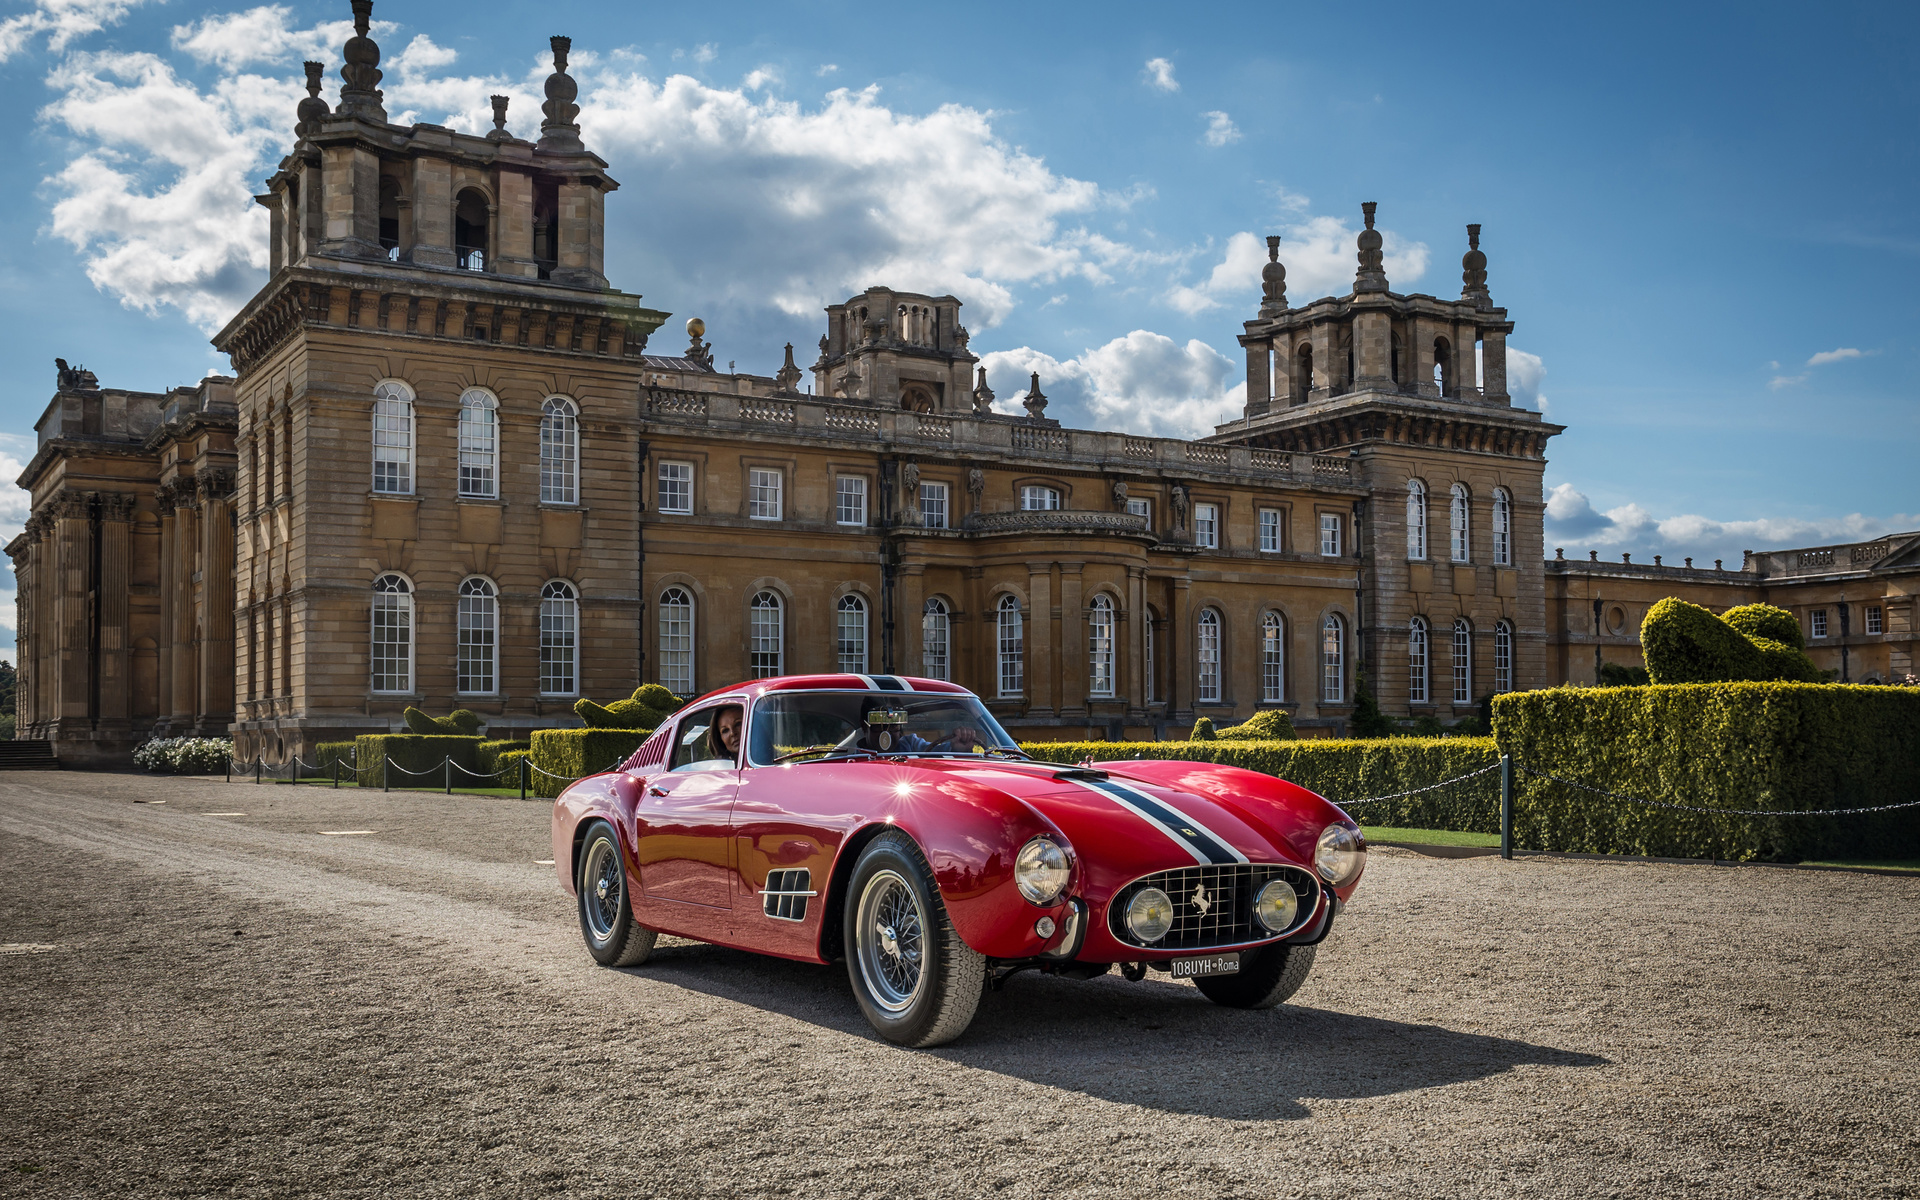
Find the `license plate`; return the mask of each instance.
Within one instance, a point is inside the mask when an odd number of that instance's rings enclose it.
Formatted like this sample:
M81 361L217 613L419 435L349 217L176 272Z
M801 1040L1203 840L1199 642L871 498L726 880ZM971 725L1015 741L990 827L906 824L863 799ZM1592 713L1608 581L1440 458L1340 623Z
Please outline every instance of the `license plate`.
M1169 964L1172 978L1193 978L1237 974L1240 969L1240 953L1224 954L1198 958L1174 959Z

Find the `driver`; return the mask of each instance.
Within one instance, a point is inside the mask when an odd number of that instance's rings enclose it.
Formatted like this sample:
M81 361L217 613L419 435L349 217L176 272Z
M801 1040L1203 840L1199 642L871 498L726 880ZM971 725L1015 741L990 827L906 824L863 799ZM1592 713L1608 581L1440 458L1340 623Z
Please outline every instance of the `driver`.
M706 756L710 759L738 760L743 711L740 706L732 705L719 709L708 731L706 739Z
M921 750L971 752L975 746L985 744L978 730L967 724L958 724L944 738L930 739L912 732L902 732L897 741L898 747L904 750Z

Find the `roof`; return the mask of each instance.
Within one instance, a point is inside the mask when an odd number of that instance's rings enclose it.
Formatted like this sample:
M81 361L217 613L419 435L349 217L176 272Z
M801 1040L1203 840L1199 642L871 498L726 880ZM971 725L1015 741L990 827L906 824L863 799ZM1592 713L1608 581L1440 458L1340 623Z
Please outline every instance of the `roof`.
M724 695L753 699L770 692L816 690L862 690L880 693L934 693L972 695L968 689L950 682L925 678L890 675L865 675L848 673L786 676L752 680L713 690L698 699L702 700Z

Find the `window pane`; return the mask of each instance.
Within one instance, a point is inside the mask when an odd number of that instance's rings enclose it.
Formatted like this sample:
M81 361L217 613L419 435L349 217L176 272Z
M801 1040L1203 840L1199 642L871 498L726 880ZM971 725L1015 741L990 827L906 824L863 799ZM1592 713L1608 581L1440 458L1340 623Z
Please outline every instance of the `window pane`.
M1413 704L1425 704L1428 700L1429 674L1428 651L1428 631L1425 622L1419 618L1414 618L1409 627L1409 702Z
M1200 614L1198 630L1197 698L1203 702L1217 702L1222 698L1220 666L1221 638L1220 619L1217 613L1209 609Z
M493 586L483 580L468 580L461 585L458 610L456 687L458 692L489 694L494 691L497 608Z
M694 693L694 606L691 596L682 588L670 588L663 593L660 600L659 625L660 683L677 696L690 698Z
M1127 503L1127 513L1147 518L1151 526L1151 500L1146 498L1128 498Z
M1195 543L1199 548L1218 548L1218 506L1213 504L1196 504L1194 508L1195 518Z
M384 576L376 582L372 608L372 685L375 692L406 693L411 691L412 643L412 597L405 581L395 576Z
M836 502L836 523L846 525L864 525L866 521L866 507L867 479L857 476L842 476L837 479Z
M1502 622L1496 625L1495 634L1495 692L1505 693L1513 690L1512 673L1512 642L1511 627Z
M1407 508L1407 558L1414 560L1424 560L1427 556L1426 523L1426 494L1423 484L1417 480L1411 480L1408 485Z
M861 597L850 595L842 597L838 604L837 617L837 661L839 670L846 673L865 674L868 668L867 644L868 638L866 607Z
M1450 516L1451 544L1451 557L1453 562L1465 562L1469 560L1468 497L1465 487L1455 484L1451 491Z
M458 425L458 492L463 497L493 498L496 493L496 436L497 418L491 396L475 388L462 396Z
M1022 487L1021 504L1022 510L1058 510L1061 506L1061 494L1057 489L1034 485L1027 485Z
M1279 510L1263 509L1260 513L1260 550L1264 552L1279 552L1282 548L1282 529Z
M1472 703L1471 658L1471 629L1463 619L1456 622L1453 628L1452 672L1453 676L1452 701L1456 706Z
M1269 612L1262 619L1262 700L1267 703L1278 703L1284 701L1284 623L1278 614Z
M776 470L752 469L749 474L749 516L754 519L777 520L781 518L781 497L782 473Z
M1005 697L1015 697L1021 694L1024 683L1024 649L1022 616L1017 599L1006 595L1000 602L998 609L998 695Z
M1341 518L1336 514L1321 514L1320 519L1321 541L1321 555L1328 557L1339 557L1341 553Z
M577 502L578 421L571 402L554 396L544 403L541 427L541 502L546 503L572 504Z
M749 658L750 674L756 678L774 677L782 673L783 655L783 635L782 606L779 598L771 593L764 592L757 594L751 604Z
M1334 703L1344 702L1344 628L1339 617L1330 615L1326 620L1323 627L1321 699Z
M1095 597L1089 613L1089 695L1096 697L1112 697L1115 693L1114 652L1114 633L1115 615L1111 599L1105 595Z
M951 632L950 616L944 602L936 598L926 601L923 616L922 670L929 679L950 680L950 654Z
M1508 493L1504 489L1496 491L1494 495L1493 526L1492 530L1494 562L1498 565L1511 565L1511 501Z
M373 491L387 494L406 494L412 491L411 461L412 457L412 404L407 393L395 385L387 384L377 389L374 410Z
M554 582L543 588L540 612L540 692L549 695L573 695L577 690L576 673L577 663L578 603L570 585Z
M920 501L923 527L933 529L948 529L948 486L943 483L922 483L920 487Z
M658 469L659 509L662 513L689 514L693 512L693 467L691 463L679 462L661 462Z

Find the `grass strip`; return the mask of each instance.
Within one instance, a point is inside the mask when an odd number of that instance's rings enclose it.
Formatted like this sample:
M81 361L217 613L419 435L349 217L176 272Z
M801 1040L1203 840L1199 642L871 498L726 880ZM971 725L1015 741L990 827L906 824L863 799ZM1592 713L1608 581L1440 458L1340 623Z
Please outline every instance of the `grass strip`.
M1405 844L1480 847L1497 847L1500 843L1499 835L1442 830L1363 825L1363 833L1369 843L1390 844L1398 843Z

